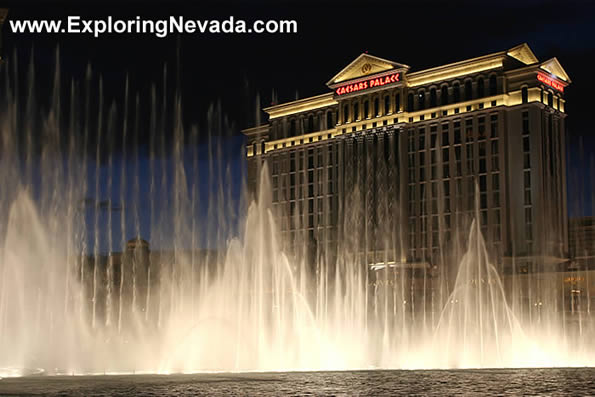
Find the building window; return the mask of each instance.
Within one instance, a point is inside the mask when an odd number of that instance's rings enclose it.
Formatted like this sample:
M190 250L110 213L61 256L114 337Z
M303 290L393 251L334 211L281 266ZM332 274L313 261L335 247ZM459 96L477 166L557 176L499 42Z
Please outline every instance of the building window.
M308 118L308 131L305 132L313 132L315 131L314 126L314 116L312 115L311 114Z
M531 168L530 153L524 153L523 162L524 169L529 169Z
M358 104L357 102L353 104L353 119L354 121L359 120L360 116L359 111L359 102Z
M525 134L529 134L529 121L528 112L526 111L525 110L522 114L522 133Z
M552 92L548 92L548 106L553 107L553 94Z
M527 87L523 87L521 90L522 102L524 104L528 103L528 89Z
M441 105L447 105L448 103L448 86L444 85L441 89L441 96L440 94Z
M480 98L484 96L485 95L484 88L484 81L483 77L479 77L477 81L477 97Z
M408 108L407 110L411 112L412 111L414 111L414 100L413 93L409 93L408 96Z
M430 107L432 107L432 108L437 106L437 97L436 90L435 88L431 88L430 93Z
M368 119L370 117L369 112L369 101L367 100L365 100L363 104L364 112L364 119Z
M333 128L332 116L332 112L328 111L330 112L327 112L327 121L326 119L327 125L327 129L329 129Z
M498 136L498 116L497 114L494 114L490 115L490 124L491 138L497 138Z
M425 108L425 90L424 92L423 90L418 93L418 109L421 110Z
M460 120L459 122L458 120L453 123L454 132L453 130L454 140L454 144L461 144L461 135Z
M471 143L474 139L473 120L474 119L469 118L465 120L465 133L466 141Z
M384 114L386 115L390 113L390 95L389 97L388 95L384 97Z
M443 124L442 127L442 146L448 146L449 144L449 128L448 124Z
M458 82L453 84L453 99L454 103L456 103L460 102L460 86Z
M524 196L524 204L527 205L531 205L531 194L530 189L525 189Z
M346 104L343 109L343 123L347 123L349 120L349 108Z
M374 117L376 117L380 115L379 104L379 99L377 96L374 100L374 106L373 113Z
M293 119L290 122L290 130L289 132L290 136L295 136L296 134L296 121L297 120Z
M489 95L496 95L497 93L497 79L495 75L491 75L489 79Z
M400 110L400 95L401 94L397 93L395 95L395 113L399 112Z
M425 150L425 129L421 128L420 130L419 128L419 143L418 150ZM423 156L423 152L421 155Z
M465 100L467 100L467 101L472 99L472 85L471 80L467 80L465 83Z

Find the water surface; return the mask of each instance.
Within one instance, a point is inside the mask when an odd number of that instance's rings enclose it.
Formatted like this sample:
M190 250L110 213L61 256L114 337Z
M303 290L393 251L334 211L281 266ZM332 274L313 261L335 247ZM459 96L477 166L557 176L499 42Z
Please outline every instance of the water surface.
M357 395L365 396L404 395L440 396L451 395L576 395L584 396L595 395L595 368L556 368L549 369L428 370L420 371L384 370L332 372L285 372L172 375L123 375L54 377L46 376L35 376L19 378L8 378L0 380L0 395L36 395L55 396L62 395L85 396L128 396L133 395L156 396L203 395L264 395L268 396L291 395L314 395L318 396Z

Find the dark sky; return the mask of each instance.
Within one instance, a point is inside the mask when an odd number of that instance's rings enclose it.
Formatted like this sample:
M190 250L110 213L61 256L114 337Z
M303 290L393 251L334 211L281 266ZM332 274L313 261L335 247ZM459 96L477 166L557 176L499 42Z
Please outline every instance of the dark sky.
M563 2L533 1L510 1L490 2L490 6L479 7L473 2L391 2L365 1L351 2L303 1L237 2L221 1L191 6L181 2L143 3L131 1L84 3L84 7L77 6L77 2L37 2L24 7L20 1L10 9L9 19L60 19L72 14L92 19L106 17L133 18L138 15L154 19L178 15L199 19L224 19L232 14L237 19L296 19L299 30L297 34L214 34L171 36L162 39L146 35L104 35L97 39L87 35L16 35L4 27L4 56L10 58L15 48L26 54L34 45L38 65L53 66L54 48L59 44L64 72L80 76L89 62L105 79L107 96L119 94L126 73L131 76L133 86L142 93L154 82L160 82L164 64L175 71L178 45L180 49L179 69L186 119L189 123L204 120L207 104L220 100L225 111L243 128L252 122L254 93L259 92L264 105L269 105L272 89L277 90L280 101L294 99L297 91L300 97L326 92L325 82L363 51L409 65L416 70L503 50L524 42L529 44L541 61L556 55L574 81L568 90L568 112L573 116L570 122L573 130L585 122L588 112L587 101L579 100L595 88L590 65L584 60L595 51L594 2Z
M16 54L21 65L25 65L29 54L34 47L37 80L41 86L45 80L49 91L56 49L59 44L63 80L82 78L87 64L103 77L107 102L121 100L126 74L130 79L132 91L138 92L142 101L148 98L151 83L161 84L165 63L168 71L168 86L172 93L178 80L182 99L185 125L205 125L208 106L217 102L233 124L232 135L254 124L257 92L264 107L271 103L271 93L275 90L280 102L327 92L326 81L363 51L412 66L413 71L504 50L527 41L540 61L556 56L572 79L572 84L566 89L570 154L580 152L581 156L570 155L569 167L578 171L568 189L590 198L591 177L586 168L594 152L595 140L590 121L592 117L591 100L595 85L590 59L595 55L595 3L584 1L427 2L383 2L377 1L335 2L319 1L196 2L192 5L176 1L150 3L133 1L71 2L4 3L10 8L9 19L60 19L72 14L87 18L133 18L137 16L155 19L178 15L198 19L225 19L232 14L237 19L295 19L298 23L298 34L198 34L157 38L151 35L102 35L99 39L88 35L19 35L11 33L6 23L3 29L3 55L7 62Z

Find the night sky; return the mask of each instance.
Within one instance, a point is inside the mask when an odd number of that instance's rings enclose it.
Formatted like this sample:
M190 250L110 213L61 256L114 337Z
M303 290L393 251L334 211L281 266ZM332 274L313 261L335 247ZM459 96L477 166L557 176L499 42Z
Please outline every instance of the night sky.
M89 36L60 34L52 35L12 34L6 22L3 29L3 57L7 63L16 58L24 69L33 51L39 97L50 91L56 51L59 45L62 81L81 80L88 64L103 77L106 103L122 101L124 81L129 76L132 91L140 93L141 107L147 105L151 84L161 85L165 64L167 68L168 89L172 94L178 88L182 99L184 126L198 125L204 140L209 105L219 105L232 126L225 134L231 153L237 153L242 141L240 130L255 125L257 93L263 108L271 104L273 91L282 102L327 92L326 82L362 52L410 65L413 71L501 51L526 42L541 62L556 56L573 81L566 90L569 143L569 210L572 215L592 212L590 201L592 178L589 169L595 150L591 104L595 83L590 60L595 54L595 3L571 1L506 1L479 4L475 2L387 2L369 1L347 2L311 1L228 2L197 2L192 6L175 1L159 3L120 2L85 2L84 8L74 2L4 3L10 10L8 19L57 19L79 14L84 18L133 18L137 16L155 19L178 15L198 19L225 19L232 14L237 19L295 19L298 23L298 34L190 34L160 38L145 34ZM579 208L572 203L583 201Z

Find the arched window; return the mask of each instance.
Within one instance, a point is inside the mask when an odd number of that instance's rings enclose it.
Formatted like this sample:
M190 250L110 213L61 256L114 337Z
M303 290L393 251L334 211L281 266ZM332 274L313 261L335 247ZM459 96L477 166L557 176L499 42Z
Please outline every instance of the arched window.
M329 129L333 128L333 124L332 119L333 119L331 110L326 114L326 119L327 129Z
M453 102L456 103L460 102L460 86L458 82L455 82L453 85Z
M374 100L373 116L375 117L380 115L379 104L379 99L377 96Z
M414 109L414 102L413 93L409 93L408 96L408 111L413 111Z
M552 92L548 92L548 106L553 107L553 94Z
M472 99L472 85L471 80L467 80L465 83L465 100L467 101Z
M363 104L364 112L364 119L368 119L370 117L369 110L369 101L367 100L365 100Z
M384 114L386 115L390 113L390 96L388 95L387 94L384 98Z
M522 102L523 104L528 103L528 89L527 87L523 87L521 90Z
M425 108L425 91L422 90L418 92L418 109L421 110Z
M480 98L484 96L485 95L484 86L484 81L483 77L479 77L477 81L477 97Z
M359 103L357 102L355 102L353 106L353 120L355 121L360 119L359 108Z
M395 95L395 113L397 113L401 110L400 95L401 94L397 93Z
M497 80L495 75L491 75L489 79L489 95L496 95L497 93Z
M448 100L448 86L444 85L441 89L441 96L440 94L441 105L447 105L449 101Z
M346 104L343 109L343 123L347 123L349 120L349 108Z
M431 88L430 93L430 107L436 107L437 105L437 99L436 88Z

